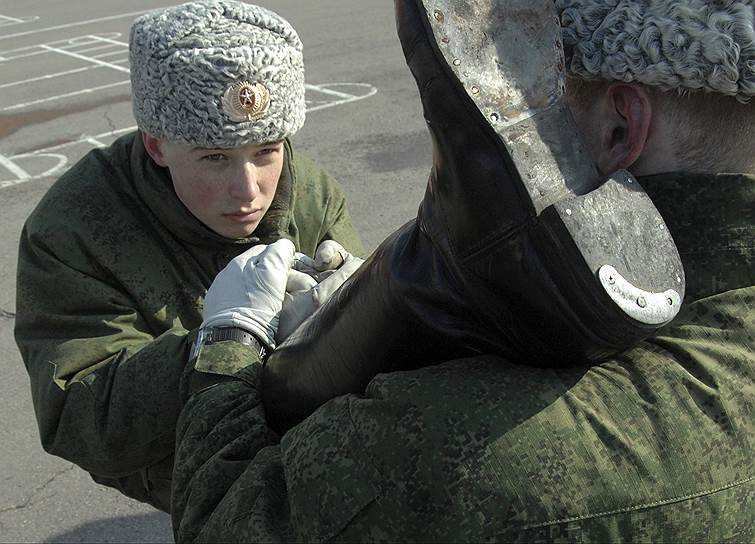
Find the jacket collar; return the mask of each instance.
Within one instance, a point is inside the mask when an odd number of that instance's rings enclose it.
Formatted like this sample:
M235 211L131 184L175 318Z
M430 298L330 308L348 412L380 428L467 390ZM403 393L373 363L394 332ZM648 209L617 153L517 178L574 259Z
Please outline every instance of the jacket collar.
M144 204L160 222L184 243L195 246L221 246L267 244L285 236L288 232L293 206L293 191L294 177L291 162L292 151L290 143L287 139L284 145L284 163L276 192L270 207L254 232L250 237L239 239L229 239L214 232L197 219L185 206L177 196L168 169L157 165L145 150L140 133L136 132L131 152L131 167L134 186Z
M755 176L743 174L722 174L706 175L678 172L642 177L638 180L652 200L664 219L676 243L685 271L687 300L694 300L725 291L752 285L753 279L752 275L755 240Z

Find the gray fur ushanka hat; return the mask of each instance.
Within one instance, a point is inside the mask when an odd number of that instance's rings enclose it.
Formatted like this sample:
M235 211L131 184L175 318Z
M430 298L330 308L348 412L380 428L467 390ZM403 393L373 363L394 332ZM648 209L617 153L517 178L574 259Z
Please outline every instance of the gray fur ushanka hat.
M133 112L140 129L156 137L211 148L232 148L240 145L274 142L293 134L303 125L305 116L305 90L302 45L296 32L288 22L270 10L233 0L206 0L183 4L149 13L138 18L131 27L129 55L131 70Z
M560 20L569 74L582 79L634 81L666 90L713 92L736 97L740 102L747 102L755 93L755 7L752 0L554 0Z

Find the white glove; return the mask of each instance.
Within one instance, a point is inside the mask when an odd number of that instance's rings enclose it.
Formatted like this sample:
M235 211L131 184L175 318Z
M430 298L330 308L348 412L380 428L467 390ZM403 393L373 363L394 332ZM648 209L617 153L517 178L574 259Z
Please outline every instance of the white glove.
M364 260L350 254L338 243L329 239L319 245L314 260L298 253L296 262L290 271L282 308L276 339L278 343L282 342L321 306L325 303L336 290L363 264Z
M333 240L324 240L317 248L314 259L314 268L319 272L330 270L336 270L346 261L348 257L353 257L341 244Z
M202 327L233 326L241 328L253 334L271 350L275 347L275 338L289 271L293 265L295 250L294 245L290 240L282 239L270 245L258 245L237 256L218 274L208 291L205 298Z
M317 248L314 259L305 254L297 252L286 290L290 293L296 291L309 289L326 278L340 267L348 257L353 257L341 244L333 240L324 240Z

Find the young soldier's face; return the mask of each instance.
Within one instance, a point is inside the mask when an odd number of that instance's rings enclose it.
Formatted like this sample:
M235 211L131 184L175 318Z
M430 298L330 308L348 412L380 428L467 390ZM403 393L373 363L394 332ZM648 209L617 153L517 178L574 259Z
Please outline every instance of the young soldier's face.
M269 208L276 191L283 164L284 146L282 141L260 145L246 145L231 149L211 149L157 139L144 134L145 147L156 163L169 169L177 196L192 213L207 226L220 235L233 239L246 237L252 234Z

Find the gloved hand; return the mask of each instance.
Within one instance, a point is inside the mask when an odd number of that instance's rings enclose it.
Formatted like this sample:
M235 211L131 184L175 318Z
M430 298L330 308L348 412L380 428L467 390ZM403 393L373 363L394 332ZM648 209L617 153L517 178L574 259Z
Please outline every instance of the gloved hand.
M350 254L339 243L332 240L326 240L318 246L314 259L297 253L294 265L289 274L276 339L278 343L282 342L321 306L325 303L336 290L363 264L364 260Z
M202 327L221 326L235 326L246 330L254 335L271 350L275 347L275 339L289 272L294 262L295 247L291 240L281 239L270 245L258 245L237 256L218 274L208 291L205 298Z
M309 289L326 278L337 270L345 261L349 257L353 257L341 244L333 240L324 240L317 248L314 259L305 254L297 252L294 264L289 276L289 283L285 291L290 292Z

